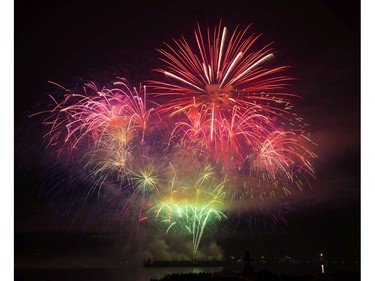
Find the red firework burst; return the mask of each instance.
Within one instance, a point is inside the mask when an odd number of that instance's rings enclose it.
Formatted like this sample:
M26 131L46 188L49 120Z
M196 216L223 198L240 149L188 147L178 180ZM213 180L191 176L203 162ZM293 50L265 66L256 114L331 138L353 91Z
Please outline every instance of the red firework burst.
M198 24L195 34L195 45L190 45L185 38L174 40L175 47L165 43L166 49L157 50L164 56L160 59L167 64L165 69L159 68L155 70L171 78L170 82L150 81L156 95L169 99L158 109L163 113L173 116L183 113L182 121L177 122L174 133L185 129L183 136L198 138L215 152L229 152L229 148L239 156L243 154L240 150L239 144L244 143L251 146L257 145L258 139L269 134L275 127L271 121L275 118L287 119L290 115L289 106L294 95L290 94L285 91L287 85L292 78L281 74L288 66L267 67L265 63L274 56L270 44L255 50L255 41L261 36L254 33L247 36L249 26L242 30L236 28L232 35L228 34L227 28L220 25L211 32L207 29L207 34L203 34Z

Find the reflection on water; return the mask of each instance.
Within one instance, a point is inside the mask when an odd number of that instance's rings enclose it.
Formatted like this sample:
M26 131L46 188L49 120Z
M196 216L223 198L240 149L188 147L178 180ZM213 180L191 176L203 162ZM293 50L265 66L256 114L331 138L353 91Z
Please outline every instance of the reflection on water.
M32 281L36 280L47 281L126 281L149 281L151 278L156 279L164 277L167 274L193 272L191 273L209 272L209 273L221 271L224 268L216 267L210 267L194 268L190 267L176 268L145 268L134 266L136 267L118 268L98 268L64 269L15 269L15 281ZM292 264L288 265L282 264L259 264L254 266L256 271L264 269L276 274L284 273L293 275L314 274L319 274L321 269L319 264ZM338 271L350 271L359 272L359 264L343 265L338 264L334 265L332 264L325 267L327 273ZM242 272L241 266L230 268L234 272Z
M218 272L222 270L223 269L219 267L199 268L195 267L191 268L189 267L185 267L183 268L142 268L139 272L139 274L135 280L139 281L144 280L150 280L150 278L161 278L165 276L166 274L177 273L196 273L207 272L211 273L214 272Z
M191 268L187 267L181 268L119 268L87 269L15 269L15 281L37 280L48 281L46 280L53 281L106 281L104 280L113 281L148 281L152 278L161 278L170 273L180 273L191 272L195 273L206 272L217 272L223 269L219 267L203 268Z

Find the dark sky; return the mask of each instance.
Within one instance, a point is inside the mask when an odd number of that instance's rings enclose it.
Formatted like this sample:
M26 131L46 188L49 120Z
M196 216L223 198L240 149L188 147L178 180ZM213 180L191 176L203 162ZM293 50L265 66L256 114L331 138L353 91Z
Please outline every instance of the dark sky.
M133 86L156 75L150 70L159 64L156 48L162 47L162 42L183 36L191 37L197 22L202 26L215 26L221 18L231 31L238 23L243 27L252 22L252 31L263 34L261 42L275 42L278 64L292 65L292 75L297 78L292 90L304 98L297 101L296 111L309 123L312 137L319 145L317 153L320 157L316 160L317 180L313 182L313 189L302 194L295 203L296 212L289 217L289 225L276 233L250 239L244 239L237 243L229 238L222 238L221 245L225 250L239 251L244 244L256 254L280 255L290 253L299 256L312 256L322 251L332 258L359 259L360 246L360 139L360 105L359 70L360 18L358 1L142 1L96 1L16 1L15 4L15 177L15 250L16 258L32 256L41 251L45 256L66 256L77 255L88 256L96 254L119 256L124 254L115 247L120 239L112 236L104 237L94 233L87 234L85 239L74 226L67 236L67 227L56 228L55 213L57 209L40 190L40 183L44 177L43 155L40 143L42 131L26 117L49 100L47 94L55 89L48 81L54 81L65 86L88 80L105 83L117 76L126 76Z

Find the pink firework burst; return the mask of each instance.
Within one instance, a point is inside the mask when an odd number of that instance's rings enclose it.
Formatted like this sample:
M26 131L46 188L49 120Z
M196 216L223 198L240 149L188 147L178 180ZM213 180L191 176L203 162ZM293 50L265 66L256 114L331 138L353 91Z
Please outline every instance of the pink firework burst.
M57 101L54 97L50 96L54 102L54 107L46 112L51 114L44 119L44 124L50 128L45 137L49 138L48 146L52 146L62 143L61 147L67 149L70 155L74 149L85 140L89 146L97 147L103 139L126 145L135 139L144 142L145 132L150 115L153 109L146 109L146 87L141 87L139 91L130 88L125 79L120 79L113 83L113 88L105 88L99 89L93 82L86 83L84 87L84 94L73 93L68 90L61 102ZM46 113L42 112L37 114Z
M314 177L314 170L311 163L312 159L317 158L316 154L311 151L311 147L315 144L310 139L303 135L292 132L274 131L269 134L262 144L252 160L252 170L265 173L273 180L285 177L291 182L295 181L295 174L305 174Z

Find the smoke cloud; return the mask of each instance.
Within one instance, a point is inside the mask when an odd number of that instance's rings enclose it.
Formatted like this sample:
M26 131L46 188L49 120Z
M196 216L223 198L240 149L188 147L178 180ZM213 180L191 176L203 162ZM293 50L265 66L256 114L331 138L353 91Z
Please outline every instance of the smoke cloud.
M201 241L199 249L194 255L193 250L193 243L190 236L183 237L183 238L158 232L152 234L148 231L147 233L143 233L137 236L137 250L135 256L136 261L145 260L163 260L167 261L176 260L178 261L183 260L190 260L194 259L203 260L219 260L223 258L223 251L216 241L211 238L207 237Z

